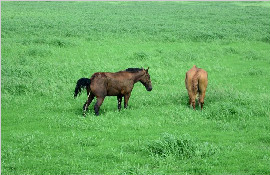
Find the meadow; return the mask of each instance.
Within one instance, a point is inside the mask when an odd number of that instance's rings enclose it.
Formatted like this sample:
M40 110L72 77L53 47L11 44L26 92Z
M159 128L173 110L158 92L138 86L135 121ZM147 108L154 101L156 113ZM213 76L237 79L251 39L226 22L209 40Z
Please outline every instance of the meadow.
M270 2L81 2L49 2L1 2L1 171L3 175L68 175L72 174L81 175L99 174L122 175L134 174L138 175L151 174L155 175L208 174L231 174L238 175L270 174L270 58ZM150 67L149 72L152 82L153 90L149 93L141 83L135 84L127 109L117 112L117 97L106 97L100 111L100 116L94 116L94 99L85 118L82 115L82 107L87 97L85 92L77 99L72 98L76 82L81 77L89 77L96 72L116 72L130 67ZM185 74L194 64L208 71L209 82L203 111L190 109L187 104L188 97L184 82Z

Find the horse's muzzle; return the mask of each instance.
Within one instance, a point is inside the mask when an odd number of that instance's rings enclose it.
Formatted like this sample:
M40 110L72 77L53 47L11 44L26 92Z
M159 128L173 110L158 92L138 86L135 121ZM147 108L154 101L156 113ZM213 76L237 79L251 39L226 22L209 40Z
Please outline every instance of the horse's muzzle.
M147 88L147 91L152 91L152 87L148 87L150 88Z

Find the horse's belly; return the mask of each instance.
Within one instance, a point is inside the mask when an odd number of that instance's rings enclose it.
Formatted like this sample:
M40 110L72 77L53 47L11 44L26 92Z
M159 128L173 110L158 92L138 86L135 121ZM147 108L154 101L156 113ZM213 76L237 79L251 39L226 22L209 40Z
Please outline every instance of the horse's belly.
M116 89L111 89L107 91L107 96L116 96L121 94L121 91L120 91Z
M130 92L131 90L125 88L117 89L115 88L111 88L107 90L107 96L113 96L124 95Z

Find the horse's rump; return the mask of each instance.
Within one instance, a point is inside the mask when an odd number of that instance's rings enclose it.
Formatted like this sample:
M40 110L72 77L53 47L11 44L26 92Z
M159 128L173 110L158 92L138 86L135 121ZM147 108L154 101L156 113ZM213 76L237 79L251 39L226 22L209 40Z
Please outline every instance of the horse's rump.
M195 66L193 66L190 70L186 72L186 78L185 80L186 88L188 91L193 93L194 95L197 92L198 88L198 80L197 67Z
M185 82L189 97L189 102L193 107L194 110L195 108L195 101L197 93L199 92L199 102L201 106L201 110L203 107L205 94L207 86L208 80L208 76L206 71L200 68L198 68L194 65L188 72L187 70Z
M198 83L199 73L197 68L196 71L192 78L192 88L194 95L196 95L198 91L198 87L199 81Z
M198 69L197 73L198 75L198 84L197 86L199 91L205 91L207 87L208 81L208 75L206 71L202 69Z

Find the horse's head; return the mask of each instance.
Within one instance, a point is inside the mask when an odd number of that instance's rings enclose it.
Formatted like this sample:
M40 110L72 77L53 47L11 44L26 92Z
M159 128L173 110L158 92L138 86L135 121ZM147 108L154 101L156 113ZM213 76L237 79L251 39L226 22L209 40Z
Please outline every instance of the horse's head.
M149 68L149 67L146 69L142 69L142 70L144 73L141 77L139 81L144 85L147 91L151 91L152 90L152 86L150 76L148 72Z

